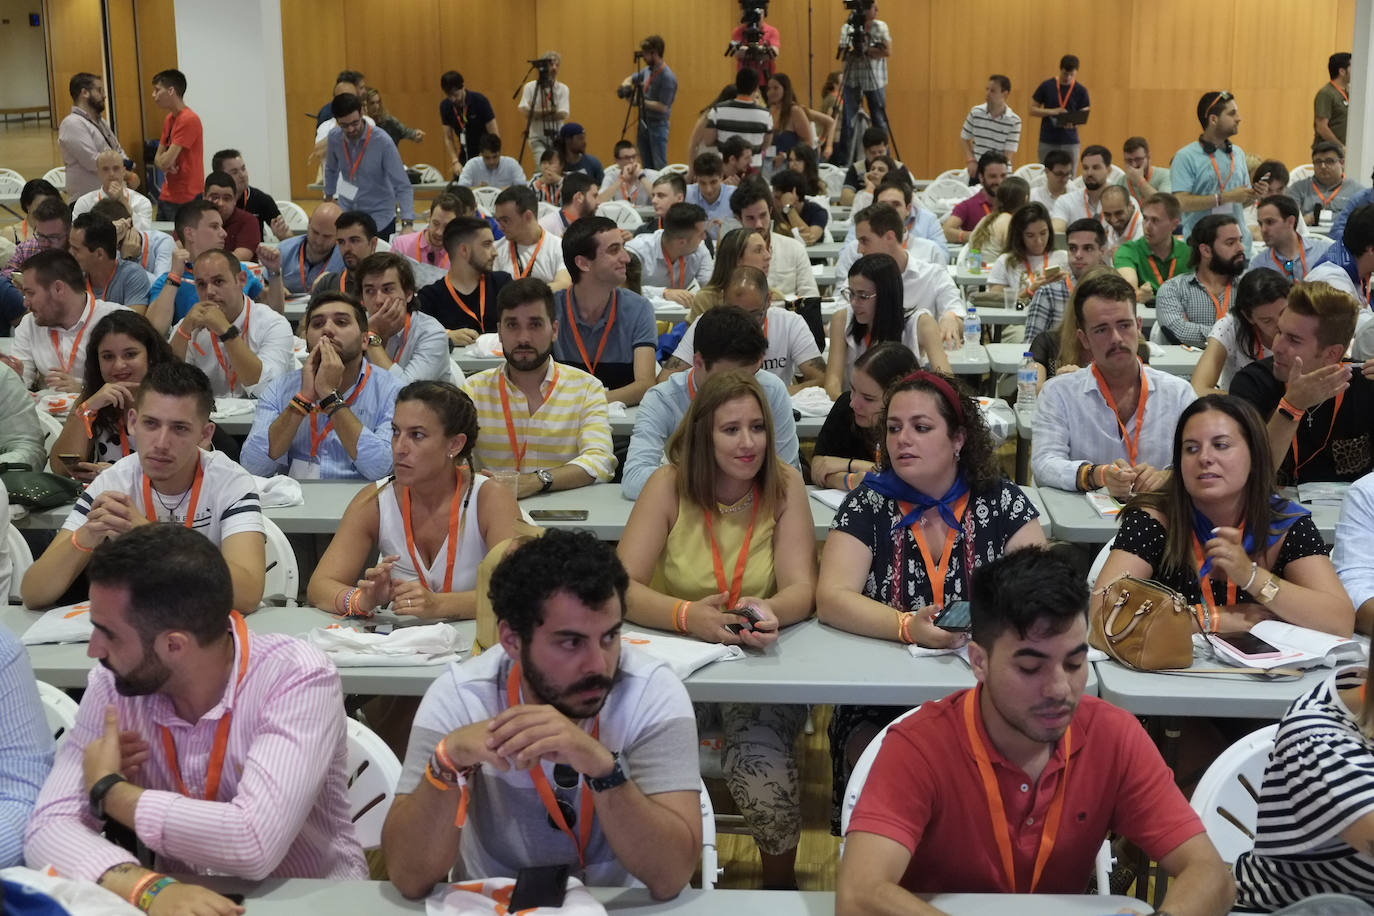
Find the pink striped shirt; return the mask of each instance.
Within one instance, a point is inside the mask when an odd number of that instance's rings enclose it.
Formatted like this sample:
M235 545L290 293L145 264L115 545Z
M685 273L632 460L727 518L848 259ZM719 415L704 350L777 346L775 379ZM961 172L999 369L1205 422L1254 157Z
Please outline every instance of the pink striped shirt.
M414 232L395 236L391 241L391 250L423 264L429 264L447 270L449 266L448 254L442 247L432 248L429 243L427 229L422 229Z
M105 705L116 705L120 729L140 731L152 750L136 781L145 790L135 807L135 830L140 840L157 854L156 868L164 872L230 875L252 880L274 877L364 879L369 875L352 825L347 790L347 753L341 685L336 670L323 654L292 636L251 632L248 665L242 682L234 683L243 647L236 642L235 660L223 699L195 724L180 719L164 694L123 698L115 691L112 673L98 663L91 671L74 728L59 748L56 763L41 792L25 837L25 860L36 868L52 865L63 875L94 881L115 864L134 861L130 853L98 836L99 825L89 812L82 768L83 749L103 730ZM209 760L219 718L229 710L233 713L217 801L203 801ZM179 768L191 798L180 794L165 754L161 732L165 724L174 738Z

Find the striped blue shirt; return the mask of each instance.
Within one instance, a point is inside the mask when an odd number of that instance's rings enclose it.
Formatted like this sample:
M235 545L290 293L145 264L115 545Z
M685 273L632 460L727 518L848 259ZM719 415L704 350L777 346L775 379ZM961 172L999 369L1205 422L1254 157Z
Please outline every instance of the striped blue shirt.
M52 767L54 756L54 743L35 685L35 679L26 653L18 638L4 626L0 626L0 867L23 865L23 841L25 828L43 783Z

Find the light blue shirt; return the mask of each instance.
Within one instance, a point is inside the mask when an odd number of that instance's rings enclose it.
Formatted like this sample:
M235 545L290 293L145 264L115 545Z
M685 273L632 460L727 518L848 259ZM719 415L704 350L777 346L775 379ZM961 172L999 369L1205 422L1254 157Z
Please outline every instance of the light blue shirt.
M927 239L936 245L941 251L948 251L947 243L939 220L932 212L922 207L916 207L914 216L908 216L906 232L908 236L913 236ZM856 229L852 220L844 241L851 242L856 240Z
M1374 597L1374 472L1354 481L1345 495L1336 527L1331 559L1340 580L1357 611L1362 604Z
M1250 263L1250 269L1266 268L1277 272L1295 281L1303 280L1306 272L1316 265L1321 256L1332 243L1329 239L1313 236L1299 236L1306 260L1305 267L1302 259L1293 260L1290 270L1277 260L1273 250L1267 248L1255 256Z
M713 222L718 220L722 223L730 221L734 218L730 206L730 200L735 190L734 186L722 184L717 198L714 203L708 203L704 200L697 184L693 183L686 186L685 203L701 206L707 213L707 231L713 241L717 239L720 227Z
M284 287L288 294L302 294L309 293L315 280L325 272L339 272L345 268L342 256L337 247L333 247L325 262L311 263L308 258L302 259L301 253L306 242L306 235L300 235L287 239L279 245L282 261L282 278ZM304 266L304 279L302 279L302 262Z
M187 264L184 269L181 283L177 288L174 303L173 323L180 322L199 301L191 264ZM263 292L263 284L255 275L249 272L244 287L244 293L256 302ZM149 292L149 301L155 301L165 287L168 277L168 273L164 273L153 282Z
M1232 144L1229 165L1226 153L1220 149L1211 156L1203 150L1200 142L1195 141L1178 150L1170 165L1171 185L1175 194L1182 193L1213 197L1221 192L1249 186L1250 178L1244 152L1237 144ZM1252 239L1241 203L1224 205L1239 224L1245 251L1248 257L1252 249ZM1213 210L1209 208L1204 210L1184 212L1182 216L1182 237L1187 240L1196 224ZM1225 183L1223 188L1218 183L1218 173ZM1212 156L1216 157L1216 168L1213 167Z
M35 687L35 679L25 650L17 637L6 628L0 625L0 868L22 865L25 828L41 788L52 767L54 758L54 741Z
M366 385L349 408L362 424L356 448L356 459L350 457L336 433L331 428L312 459L311 452L312 418L317 429L324 429L326 419L317 413L301 422L288 450L276 460L269 456L269 428L282 413L290 410L289 402L301 388L301 371L297 370L275 380L258 397L251 430L242 448L240 462L250 473L260 476L287 473L293 461L318 462L320 479L350 479L379 480L392 473L391 426L396 397L405 383L395 375L377 368L364 359L361 372L371 371ZM346 400L354 394L351 387L339 394Z
M1359 207L1374 204L1374 188L1363 190L1351 199L1335 218L1329 231L1329 238L1338 241L1343 241L1343 236L1345 225L1350 215Z
M495 170L488 169L483 159L479 156L472 156L464 165L457 182L462 186L469 187L489 186L502 189L525 183L526 177L519 163L512 157L502 155Z
M622 480L622 494L627 499L636 500L648 478L662 464L668 440L686 415L691 399L688 383L695 370L674 373L669 379L650 388L639 405L628 449ZM755 376L767 397L773 417L774 435L778 457L799 470L799 445L790 397L786 385L772 372L761 370Z
M335 128L328 137L324 176L326 197L336 197L343 210L363 210L372 216L380 231L394 222L398 203L403 221L414 221L413 190L395 144L384 130L374 127L356 143L346 143L342 128ZM338 190L341 177L356 187L356 193L349 195ZM355 172L351 169L344 155L345 148L357 167Z
M139 256L126 259L139 265L148 276L150 284L169 271L172 257L175 247L175 242L171 235L158 231L140 233L143 239L141 252Z

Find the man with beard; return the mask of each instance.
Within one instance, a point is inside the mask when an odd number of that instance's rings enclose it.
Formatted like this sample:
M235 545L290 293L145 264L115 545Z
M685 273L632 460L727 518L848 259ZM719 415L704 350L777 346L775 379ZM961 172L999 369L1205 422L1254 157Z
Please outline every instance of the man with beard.
M82 389L89 329L108 313L124 306L95 298L75 257L67 251L52 249L36 253L26 265L22 278L23 299L28 310L14 331L13 348L5 363L19 373L28 388L49 388L76 393Z
M1250 251L1251 239L1245 217L1245 209L1263 195L1252 187L1244 151L1230 139L1238 133L1241 121L1235 96L1229 92L1210 91L1200 97L1195 111L1203 131L1198 140L1178 150L1170 163L1172 192L1178 199L1183 212L1182 231L1188 238L1196 224L1208 215L1231 215L1239 225L1245 252Z
M335 245L343 264L342 271L329 270L317 277L313 289L318 290L334 289L340 291L352 291L352 278L360 262L375 252L377 244L376 225L370 214L356 209L340 214L335 222Z
M25 575L21 590L28 608L45 608L57 602L89 564L95 547L153 522L180 524L207 538L224 557L232 585L233 606L251 614L261 600L264 582L265 548L259 493L250 475L223 452L206 450L215 429L209 418L214 403L209 381L200 368L174 361L153 366L136 392L128 426L139 448L100 473L80 495L58 534Z
M548 233L560 239L567 231L569 226L579 219L595 215L599 202L598 183L593 177L583 172L573 172L564 178L560 187L560 208L550 212L539 220L539 225Z
M404 769L381 835L391 881L409 899L423 898L441 881L518 873L524 868L556 862L578 864L577 875L587 886L645 885L654 899L670 899L687 884L701 852L695 719L685 690L669 668L619 639L629 579L612 546L589 533L554 529L513 549L491 574L490 600L499 625L500 646L446 670L427 691L410 734Z
M480 430L474 457L486 471L519 471L517 497L522 498L547 491L571 489L611 480L615 469L605 387L594 375L572 366L554 362L552 353L560 328L553 292L545 282L536 278L523 278L506 285L497 298L496 317L504 364L467 378L462 386L477 408Z
M1103 264L1106 233L1100 222L1093 219L1084 218L1076 221L1069 226L1065 234L1065 244L1068 255L1069 275L1041 285L1036 289L1026 309L1025 340L1034 344L1041 332L1052 331L1057 354L1057 332L1072 294L1071 285L1076 285L1090 268Z
M338 673L322 652L288 635L249 631L239 612L232 568L213 544L178 524L143 524L123 536L101 543L89 554L91 642L87 654L101 662L91 672L74 727L65 737L27 828L25 850L28 861L50 863L68 877L93 882L153 913L236 914L244 909L204 887L142 868L134 854L99 834L125 827L156 853L154 867L177 874L215 874L257 881L266 878L365 879L368 871L350 818L345 718Z
M1084 693L1087 674L1089 593L1072 555L1063 547L1032 547L1012 552L975 570L972 583L970 663L979 685L922 707L888 729L850 821L837 883L835 912L841 916L881 912L939 913L912 895L951 893L1081 893L1091 875L1095 856L1109 832L1122 834L1156 860L1172 879L1157 912L1188 916L1221 916L1234 900L1234 881L1146 732L1131 715ZM951 754L974 761L966 766L947 766Z
M478 215L454 218L444 229L443 243L449 259L448 273L444 278L421 288L418 294L418 310L435 318L447 329L450 345L457 347L471 345L480 333L493 333L497 330L496 301L501 291L512 279L508 272L491 270L497 256L491 226Z
M1102 220L1108 232L1107 250L1105 254L1106 260L1110 263L1117 248L1125 243L1142 237L1143 229L1141 216L1126 187L1118 185L1108 185L1101 192Z
M1157 315L1164 334L1170 343L1205 347L1207 337L1216 321L1231 309L1235 281L1246 271L1247 262L1241 228L1233 216L1212 214L1197 222L1188 240L1191 251L1190 266L1194 272L1176 277L1161 285L1156 296Z
M372 253L357 266L354 286L368 314L366 358L376 367L392 374L405 383L424 380L450 381L452 374L447 335L442 325L431 316L413 311L415 283L410 259L393 252Z
M1250 263L1250 269L1267 268L1283 274L1295 282L1303 280L1311 267L1315 267L1331 243L1329 239L1314 235L1303 236L1296 230L1302 219L1298 204L1286 194L1277 194L1263 198L1257 205L1256 212L1266 249L1255 256Z
M65 190L69 199L75 200L101 186L103 179L98 173L97 158L102 152L111 151L118 153L123 171L124 153L117 137L103 117L106 106L106 94L102 78L92 73L81 72L74 75L69 82L69 90L73 103L72 111L59 123L58 142L66 173ZM129 175L136 182L136 172Z
M247 470L262 477L284 472L297 479L352 479L379 480L391 473L391 423L396 397L403 384L394 374L378 370L365 358L363 346L369 316L357 298L331 289L313 295L303 318L308 355L303 368L278 377L259 395L253 423L239 458Z
M1090 145L1083 150L1080 161L1081 175L1077 182L1071 184L1066 193L1057 199L1051 212L1055 233L1062 233L1069 224L1081 218L1102 218L1102 195L1109 177L1112 157L1109 149L1099 145Z
M979 187L971 196L955 206L942 225L946 241L953 244L965 243L980 220L995 210L997 191L1001 184L1011 173L1009 162L1006 156L998 151L990 151L980 157L976 171Z

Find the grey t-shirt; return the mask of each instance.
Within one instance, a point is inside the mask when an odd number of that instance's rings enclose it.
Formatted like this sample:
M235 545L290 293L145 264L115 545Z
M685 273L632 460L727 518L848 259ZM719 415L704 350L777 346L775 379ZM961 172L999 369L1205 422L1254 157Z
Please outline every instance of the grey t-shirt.
M96 298L126 306L145 306L150 303L150 281L147 273L135 261L119 258L114 273L108 285L101 289L93 289Z

